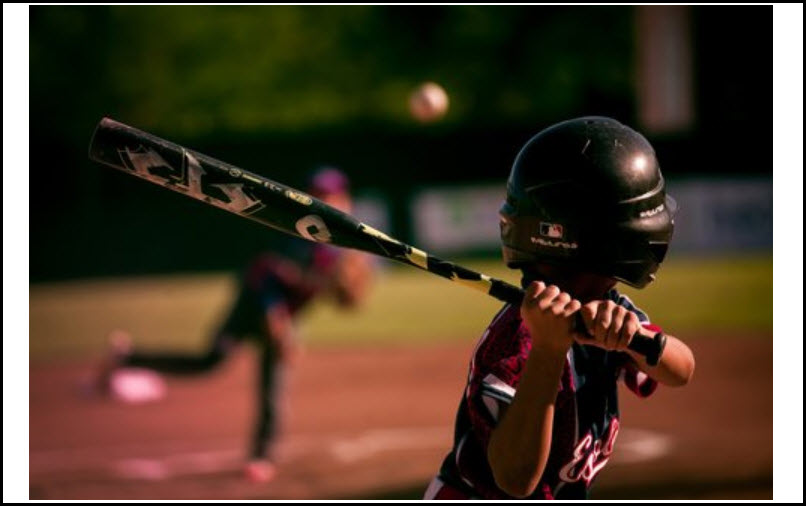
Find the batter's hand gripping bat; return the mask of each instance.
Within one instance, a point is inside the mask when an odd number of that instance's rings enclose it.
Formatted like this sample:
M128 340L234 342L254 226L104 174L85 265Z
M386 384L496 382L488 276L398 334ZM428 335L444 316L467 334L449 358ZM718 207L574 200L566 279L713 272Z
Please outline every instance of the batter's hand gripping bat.
M183 147L108 118L103 118L97 126L90 144L89 155L91 159L281 231L305 239L363 251L413 266L483 292L502 301L520 305L524 296L524 290L505 282L440 259L399 241L300 191ZM659 335L653 339L635 335L628 347L644 356L652 366L657 363L665 345L665 336ZM579 317L576 324L577 329L585 329Z

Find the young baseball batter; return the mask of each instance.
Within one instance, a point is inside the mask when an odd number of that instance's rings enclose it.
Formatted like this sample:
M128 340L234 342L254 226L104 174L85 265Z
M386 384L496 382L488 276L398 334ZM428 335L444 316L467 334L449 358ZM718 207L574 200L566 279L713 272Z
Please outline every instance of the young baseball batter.
M527 291L521 308L506 304L494 318L477 344L470 363L468 382L456 418L454 446L426 492L425 499L586 499L592 483L616 449L619 421L617 382L622 380L631 391L642 397L650 396L659 382L673 387L687 384L694 370L694 358L688 346L670 335L614 288L619 281L640 289L652 282L672 237L674 205L667 193L653 148L642 135L610 118L588 117L566 121L548 128L529 140L515 160L507 185L507 197L499 212L505 264L522 271L522 285ZM643 357L626 348L634 334L653 337L664 331L668 342L657 366L649 366ZM580 314L586 329L574 327Z
M343 306L353 306L365 297L372 275L368 258L362 253L298 239L289 239L289 244L283 255L270 250L256 257L243 272L237 297L227 317L213 335L205 353L199 355L153 354L126 350L126 343L118 343L109 365L104 368L104 382L119 368L144 368L170 374L195 374L207 372L219 365L234 347L248 337L256 337L259 350L259 378L256 399L256 419L249 449L249 459L245 467L247 478L261 483L269 480L276 474L271 451L276 430L278 388L281 384L283 366L293 358L296 352L295 319L303 308L317 296L330 294ZM347 176L335 168L323 168L312 175L308 187L310 193L326 203L346 212L350 211L352 204Z

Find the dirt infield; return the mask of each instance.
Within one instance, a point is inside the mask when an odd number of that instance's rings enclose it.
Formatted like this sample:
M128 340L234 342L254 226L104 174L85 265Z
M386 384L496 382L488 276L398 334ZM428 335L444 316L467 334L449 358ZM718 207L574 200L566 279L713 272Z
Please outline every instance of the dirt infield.
M427 347L393 347L308 350L289 374L286 425L277 453L281 468L276 480L266 485L253 485L241 478L240 467L250 425L254 380L250 349L244 349L211 375L194 379L168 379L168 399L153 404L123 405L82 392L81 383L90 371L90 363L30 363L30 458L29 483L31 499L418 499L450 446L453 419L459 399L473 342ZM660 389L651 399L639 400L624 391L622 404L623 426L614 456L594 487L594 499L772 499L772 336L717 336L691 340L698 361L694 380L686 389Z

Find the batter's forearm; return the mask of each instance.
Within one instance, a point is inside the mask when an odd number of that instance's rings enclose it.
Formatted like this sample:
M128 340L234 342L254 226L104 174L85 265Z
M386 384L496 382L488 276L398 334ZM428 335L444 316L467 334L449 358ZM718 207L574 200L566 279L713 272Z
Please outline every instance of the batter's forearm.
M497 427L493 430L488 447L488 459L497 485L508 494L517 497L526 497L532 494L536 488L545 469L551 447L554 409L558 388L565 362L565 353L555 350L544 350L533 348L524 368L524 372L516 394L511 404L502 415Z
M693 375L695 364L693 353L687 345L673 336L666 334L667 342L659 363L655 366L648 365L644 357L638 354L628 350L628 353L642 371L658 382L668 386L682 386L688 383ZM649 337L654 332L644 329L640 332Z

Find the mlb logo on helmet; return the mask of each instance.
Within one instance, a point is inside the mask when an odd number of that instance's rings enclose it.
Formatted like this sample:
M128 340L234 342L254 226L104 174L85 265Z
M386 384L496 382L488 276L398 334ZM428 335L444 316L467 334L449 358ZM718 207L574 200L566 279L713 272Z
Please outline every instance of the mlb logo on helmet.
M551 238L559 239L563 238L563 225L553 223L541 222L540 225L540 235Z

